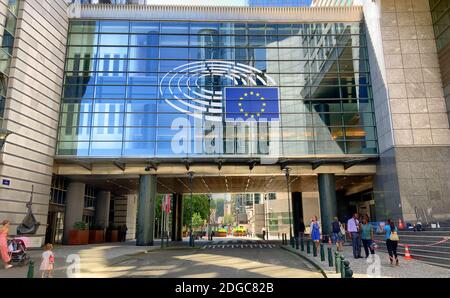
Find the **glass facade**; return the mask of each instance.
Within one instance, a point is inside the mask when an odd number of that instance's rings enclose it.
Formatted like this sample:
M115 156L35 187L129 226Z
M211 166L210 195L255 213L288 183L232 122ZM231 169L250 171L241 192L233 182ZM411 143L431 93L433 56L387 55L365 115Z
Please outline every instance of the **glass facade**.
M3 120L7 88L8 84L8 79L10 66L14 44L18 10L19 4L19 0L8 0L8 4L6 12L6 16L4 18L3 33L0 37L1 46L0 51L0 125Z
M430 0L430 4L435 35L436 37L438 50L442 49L447 45L450 40L450 0Z
M364 25L360 23L283 24L262 23L200 22L95 21L73 20L70 24L57 152L58 156L129 157L235 156L242 157L275 155L291 157L315 155L377 154L377 140ZM251 88L276 88L278 96L269 99L277 102L277 121L227 121L225 91L226 87L243 88L253 95ZM266 103L260 103L262 114Z

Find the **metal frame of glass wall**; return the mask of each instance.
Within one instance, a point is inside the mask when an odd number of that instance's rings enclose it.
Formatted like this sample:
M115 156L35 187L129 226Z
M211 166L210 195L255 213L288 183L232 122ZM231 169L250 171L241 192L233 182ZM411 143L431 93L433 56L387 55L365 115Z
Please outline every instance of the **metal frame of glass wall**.
M18 14L19 0L8 0L8 4L6 14L5 22L3 25L3 33L1 37L0 60L0 127L2 127L2 123L4 115L4 111L5 105L8 82L10 66L14 44L16 27L17 23Z
M264 74L273 77L279 91L282 156L304 156L318 154L338 155L353 154L378 154L378 148L364 23L277 24L267 23L198 22L81 20L73 20L70 24L57 152L61 156L114 157L175 157L187 155L172 153L170 142L175 133L171 126L175 117L188 117L169 106L164 100L176 100L175 95L159 94L160 81L166 73L184 64L198 61L217 60L241 63L262 70ZM204 79L200 84L218 90L233 84L224 78L216 79ZM199 124L203 130L208 129L203 122ZM207 155L201 152L195 156Z

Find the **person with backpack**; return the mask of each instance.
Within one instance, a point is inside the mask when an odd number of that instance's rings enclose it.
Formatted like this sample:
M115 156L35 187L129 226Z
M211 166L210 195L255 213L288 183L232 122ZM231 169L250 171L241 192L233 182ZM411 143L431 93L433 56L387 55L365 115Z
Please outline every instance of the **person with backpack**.
M338 221L338 217L334 217L334 221L332 223L332 240L334 245L335 243L338 252L339 251L343 251L343 238L345 234L345 229L344 231L344 235L342 232L343 227L339 220Z
M395 260L395 265L398 266L399 262L397 252L398 243L399 239L398 234L398 230L394 223L391 219L388 219L387 223L384 228L384 230L386 233L385 237L386 243L386 245L388 252L390 260L390 265L394 265L393 264Z

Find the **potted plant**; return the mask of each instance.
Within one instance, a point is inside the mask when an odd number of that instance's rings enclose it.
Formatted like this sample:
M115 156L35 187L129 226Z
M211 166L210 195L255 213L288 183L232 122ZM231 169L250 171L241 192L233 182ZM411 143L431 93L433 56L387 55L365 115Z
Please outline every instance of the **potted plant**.
M223 228L219 228L219 230L218 228L215 234L215 237L226 237L227 235L227 230Z
M116 225L112 224L108 226L106 233L106 242L118 242L118 228Z
M246 234L246 229L242 227L238 227L233 229L233 236L237 236L238 237L242 236L246 236L247 232Z
M104 227L100 225L91 225L90 229L89 230L89 244L95 244L104 243L105 241L105 234Z
M73 230L70 230L69 234L68 245L84 245L89 243L89 233L88 226L85 222L79 221L81 222L76 222L73 227Z

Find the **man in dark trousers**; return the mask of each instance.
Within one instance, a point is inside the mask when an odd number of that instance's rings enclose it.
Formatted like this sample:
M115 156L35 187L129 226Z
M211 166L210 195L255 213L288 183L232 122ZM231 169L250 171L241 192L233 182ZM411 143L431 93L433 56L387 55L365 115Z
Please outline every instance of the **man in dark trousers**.
M299 238L300 239L304 237L305 229L305 225L302 219L301 218L299 224L298 228Z
M359 217L358 213L355 213L352 218L349 219L347 223L347 230L348 232L351 236L352 240L353 254L355 259L361 258L361 247L360 228Z

